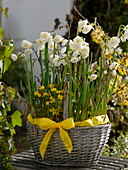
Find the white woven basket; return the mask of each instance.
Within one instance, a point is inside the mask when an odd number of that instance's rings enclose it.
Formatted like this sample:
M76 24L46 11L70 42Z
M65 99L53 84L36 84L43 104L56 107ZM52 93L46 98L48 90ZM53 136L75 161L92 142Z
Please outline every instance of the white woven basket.
M53 134L48 145L43 161L42 159L39 151L39 147L44 136L47 132L47 131L42 130L37 127L30 124L28 124L28 129L30 140L35 155L36 161L40 162L41 163L49 165L62 166L84 166L89 167L89 166L97 164L103 149L108 140L111 128L111 124L102 125L91 127L76 127L72 129L68 130L69 135L71 139L73 145L73 149L71 153L69 154L65 147L60 138L59 129L56 129ZM36 130L37 134L36 139L34 136Z

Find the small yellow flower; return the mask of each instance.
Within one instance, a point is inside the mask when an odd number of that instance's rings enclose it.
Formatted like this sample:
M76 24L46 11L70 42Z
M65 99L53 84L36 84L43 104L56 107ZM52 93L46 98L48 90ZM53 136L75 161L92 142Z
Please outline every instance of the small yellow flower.
M35 91L34 94L34 96L37 96L38 95L38 91Z
M51 100L55 99L51 96L48 98Z
M57 94L62 92L59 90L56 91Z
M46 88L43 86L42 86L38 89L43 90Z
M48 96L49 94L45 92L44 91L43 96Z
M54 99L49 102L51 103L55 103L57 101Z
M56 111L55 108L52 108L48 110L51 112L55 112Z
M54 84L50 84L49 87L52 88L54 87Z
M46 102L46 105L49 105L49 102Z
M57 90L56 88L51 88L52 93L53 92Z
M41 97L41 93L37 93L39 94L36 96Z
M63 96L59 94L58 97L58 99L62 100L63 98Z

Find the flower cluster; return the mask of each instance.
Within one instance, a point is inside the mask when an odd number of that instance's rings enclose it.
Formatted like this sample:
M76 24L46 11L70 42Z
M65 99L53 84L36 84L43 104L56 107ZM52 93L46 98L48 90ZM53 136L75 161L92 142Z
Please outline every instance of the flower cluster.
M63 90L58 90L56 86L53 84L49 84L47 88L46 88L43 86L37 87L39 88L35 91L34 92L34 100L33 102L35 107L34 108L35 111L34 111L33 113L35 116L35 113L34 112L37 112L36 113L36 117L52 117L50 118L54 120L58 120L58 121L63 119Z
M67 113L67 117L73 117L75 121L81 120L98 115L107 113L107 108L108 102L112 101L115 104L120 104L122 105L127 104L128 100L127 78L128 68L128 53L118 46L128 40L128 26L121 26L117 35L112 37L105 33L101 27L96 22L91 24L90 24L87 19L78 22L78 29L76 37L73 40L69 39L68 40L59 35L46 32L41 32L39 37L36 41L32 43L24 39L21 45L23 49L25 47L24 54L30 54L30 72L29 74L28 64L25 55L25 60L27 68L27 75L28 79L27 86L29 93L30 104L34 109L34 113L45 113L42 115L53 119L54 115L56 120L62 119L62 112ZM101 53L97 60L94 59L88 42L87 42L85 37L89 32L93 41L100 45ZM40 68L40 77L37 79L34 72L33 66L37 60ZM40 82L41 87L38 88L34 85L38 82L36 81ZM37 50L34 49L34 43L38 45ZM64 91L64 98L62 93L58 94L58 91ZM35 52L36 59L31 57ZM52 88L48 85L54 84ZM80 36L84 34L84 37ZM59 90L56 89L57 86Z

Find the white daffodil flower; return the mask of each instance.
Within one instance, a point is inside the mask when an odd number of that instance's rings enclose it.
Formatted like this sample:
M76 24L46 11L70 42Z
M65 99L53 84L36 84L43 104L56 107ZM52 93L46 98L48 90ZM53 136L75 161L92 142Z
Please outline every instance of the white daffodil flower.
M67 63L65 60L66 59L62 59L61 61L60 59L60 64L61 64L65 66Z
M85 34L89 33L93 28L91 25L87 25L82 29L82 33Z
M73 40L73 42L79 44L83 43L83 39L79 36L76 36Z
M51 48L53 51L54 47L54 43L55 42L51 41L48 46L50 50Z
M72 55L74 56L72 57L78 57L80 55L79 51L75 51Z
M116 70L113 70L112 72L112 76L115 77L117 73Z
M119 45L120 41L120 38L116 37L112 37L108 43L108 45L107 43L108 48L115 48Z
M96 79L97 77L97 75L96 74L92 74L87 78L91 79L89 80L92 81Z
M70 62L73 63L77 63L78 62L78 58L76 57L72 57L74 58L71 58Z
M26 40L23 40L21 44L21 47L24 48L28 48L28 49L32 47L34 45L32 43Z
M37 39L36 42L39 46L40 45L44 44L44 40L41 38L39 39Z
M116 69L118 65L118 63L117 62L113 62L109 67L111 70L114 69Z
M54 58L52 53L49 57L49 60L52 64L53 62L53 58Z
M56 35L53 40L54 42L59 43L63 41L61 40L65 39L59 35Z
M82 58L87 58L89 55L89 53L85 52L87 53L82 53Z
M56 57L52 59L54 60L51 62L53 62L55 67L59 67L61 64L60 59L59 61L59 56L54 56Z
M88 24L88 20L86 19L87 20L79 21L78 24L78 32L81 32L84 27Z
M68 42L68 40L67 39L63 39L62 42L62 46L65 46Z
M63 47L60 52L62 54L64 54L65 53L67 48L65 47Z
M18 57L17 56L16 54L11 54L11 59L14 61L16 61Z
M50 33L46 32L41 32L40 34L40 38L44 39L44 40L48 41L49 36L50 38Z
M26 49L25 52L25 54L32 54L33 52L33 50L31 49Z
M80 49L81 53L85 53L89 55L89 52L90 50L88 46L82 46L81 51Z
M104 72L104 75L107 75L107 70L104 70L103 74Z

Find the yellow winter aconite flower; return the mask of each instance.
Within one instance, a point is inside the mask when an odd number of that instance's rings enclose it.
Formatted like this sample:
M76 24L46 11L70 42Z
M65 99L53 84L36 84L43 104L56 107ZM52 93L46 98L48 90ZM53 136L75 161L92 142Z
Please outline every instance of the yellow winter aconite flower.
M55 112L56 111L54 107L48 110L51 112Z
M55 99L51 96L48 98L51 100Z
M57 100L53 99L49 102L51 103L55 103L56 101Z
M52 93L53 92L57 90L56 88L51 88Z
M45 92L44 91L43 96L49 96L49 94Z
M50 84L49 87L49 88L53 88L54 86L54 84Z
M35 91L34 94L34 96L37 96L39 92L37 91Z
M43 90L46 88L43 86L42 86L38 89Z
M56 91L57 94L62 92L59 90Z
M58 99L62 100L63 98L63 96L59 94L58 97Z
M46 102L46 105L49 105L49 102Z
M40 97L41 97L41 93L38 93L37 96Z

